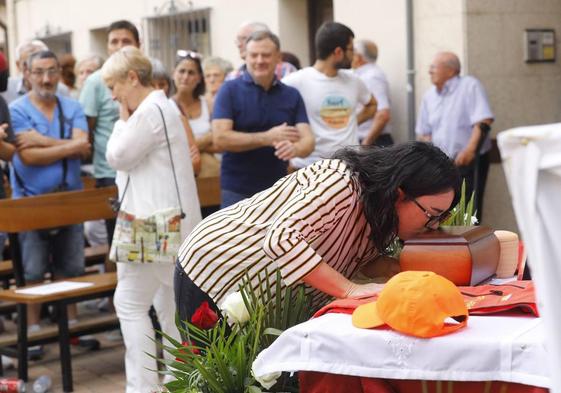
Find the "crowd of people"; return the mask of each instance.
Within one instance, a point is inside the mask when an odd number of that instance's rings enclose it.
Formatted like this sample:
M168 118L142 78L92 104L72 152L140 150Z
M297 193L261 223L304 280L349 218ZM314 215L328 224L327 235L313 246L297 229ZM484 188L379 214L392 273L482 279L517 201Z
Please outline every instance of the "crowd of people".
M356 40L352 29L338 22L326 22L315 35L316 61L301 70L298 58L282 50L279 38L263 23L243 23L235 38L243 64L235 70L225 58L204 56L187 48L178 51L174 70L167 70L160 61L143 54L138 29L127 20L112 22L107 31L107 61L95 54L76 61L71 55L58 57L38 39L20 44L16 50L18 75L9 78L0 103L0 159L9 162L12 198L83 189L80 164L91 158L96 187L118 185L120 210L142 219L162 209L180 206L181 239L186 239L178 253L176 265L118 262L114 303L126 348L127 393L150 391L158 382L155 360L145 353L156 353L148 311L153 305L163 330L180 340L173 321L177 308L183 320L189 320L204 300L219 314L221 301L235 290L246 272L255 286L264 270L279 268L285 285L307 283L317 306L328 296L347 297L370 295L381 288L373 284L356 285L350 279L359 269L368 272L396 236L405 240L425 230L435 228L458 198L461 172L473 190L474 177L483 189L488 165L489 144L483 127L494 120L482 85L473 77L461 76L458 56L448 52L438 53L429 71L434 85L422 100L416 132L420 141L393 145L388 79L377 64L378 48L372 40ZM84 274L84 227L76 225L45 231L35 231L19 234L26 282L40 282L48 269L59 279ZM221 209L202 220L194 177L220 176ZM117 240L115 219L87 225L86 238L90 243ZM29 307L29 330L40 329L39 308ZM75 309L70 309L71 324L77 320ZM41 347L29 351L40 357Z

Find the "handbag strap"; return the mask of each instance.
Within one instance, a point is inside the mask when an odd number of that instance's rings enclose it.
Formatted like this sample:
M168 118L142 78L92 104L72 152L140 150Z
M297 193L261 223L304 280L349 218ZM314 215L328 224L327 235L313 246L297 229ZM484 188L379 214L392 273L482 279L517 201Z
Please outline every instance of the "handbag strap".
M159 111L162 118L166 140L169 155L171 164L174 181L178 200L179 205L181 214L181 219L184 219L186 216L182 206L178 184L175 169L174 162L172 156L171 148L168 134L166 122L164 117L163 112L159 106L155 104ZM117 206L119 211L123 201L130 182L130 175L127 177L127 181L120 200Z
M185 213L182 206L180 195L177 178L172 154L170 142L168 134L167 125L164 116L163 112L159 105L155 104L159 111L161 116L164 128L164 131L166 139L168 151L171 164L172 170L176 191L182 219L186 217Z
M65 139L65 135L64 129L65 119L61 103L58 97L55 95L58 111L60 134L60 139L63 140ZM66 157L62 159L62 169L63 171L61 185L61 189L65 189L68 185L66 180L68 168L68 162Z

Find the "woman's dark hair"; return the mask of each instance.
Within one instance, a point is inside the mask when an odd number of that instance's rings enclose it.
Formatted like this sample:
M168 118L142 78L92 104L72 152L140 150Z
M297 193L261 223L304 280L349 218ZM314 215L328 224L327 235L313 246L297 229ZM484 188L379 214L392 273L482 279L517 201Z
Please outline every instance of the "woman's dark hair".
M352 37L354 39L354 33L350 28L340 23L334 22L324 22L317 31L315 37L315 43L316 55L318 59L323 60L327 59L335 50L336 48L340 47L345 52Z
M334 154L333 158L343 160L358 177L362 187L361 198L363 202L365 215L371 229L371 239L379 251L383 252L393 240L397 234L399 222L395 206L398 196L398 189L402 190L407 198L413 199L425 195L432 195L445 192L451 189L455 192L451 207L455 206L459 200L460 182L460 174L453 162L445 153L430 143L418 142L407 142L407 143L381 148L374 146L367 146L359 148L347 148L340 150Z
M74 71L76 62L76 60L73 55L69 54L65 54L60 57L61 78L64 84L70 88L74 88L76 80L76 76Z
M283 52L285 51L281 52L282 61L285 62L292 64L295 68L299 70L301 69L301 65L300 61L296 55L290 52Z
M199 82L195 88L192 93L193 98L196 99L205 94L206 90L206 85L204 79L204 75L202 67L201 59L200 55L193 52L185 51L188 53L184 56L178 56L176 61L175 68L184 61L189 60L187 61L192 61L195 65L199 74L200 74L201 78ZM174 82L173 87L177 92L177 88Z

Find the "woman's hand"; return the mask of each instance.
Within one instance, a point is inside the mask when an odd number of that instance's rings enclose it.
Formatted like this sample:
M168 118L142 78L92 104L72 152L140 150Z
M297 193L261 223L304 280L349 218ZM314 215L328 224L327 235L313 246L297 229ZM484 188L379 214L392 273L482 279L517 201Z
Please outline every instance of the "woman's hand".
M126 121L128 120L130 116L130 112L128 108L128 102L126 98L127 97L121 97L120 104L120 118L121 120Z
M196 144L191 146L190 147L190 152L192 164L193 165L194 175L196 176L200 173L201 167L201 159L199 150Z
M371 283L363 284L357 284L353 283L348 289L346 295L345 293L345 298L353 298L355 299L367 297L371 297L374 295L379 293L383 288L384 284Z

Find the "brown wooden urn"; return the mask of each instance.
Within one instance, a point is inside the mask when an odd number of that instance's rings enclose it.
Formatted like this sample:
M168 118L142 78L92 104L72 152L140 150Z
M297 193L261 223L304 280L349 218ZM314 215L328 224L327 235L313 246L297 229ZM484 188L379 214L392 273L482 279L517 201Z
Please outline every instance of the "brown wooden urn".
M415 238L405 241L400 257L401 271L414 270L432 271L447 278L457 285L462 286L476 285L486 280L495 274L500 256L500 245L492 230L484 226L473 226L467 227L452 226L448 227L442 227L438 230L424 233L419 235Z

